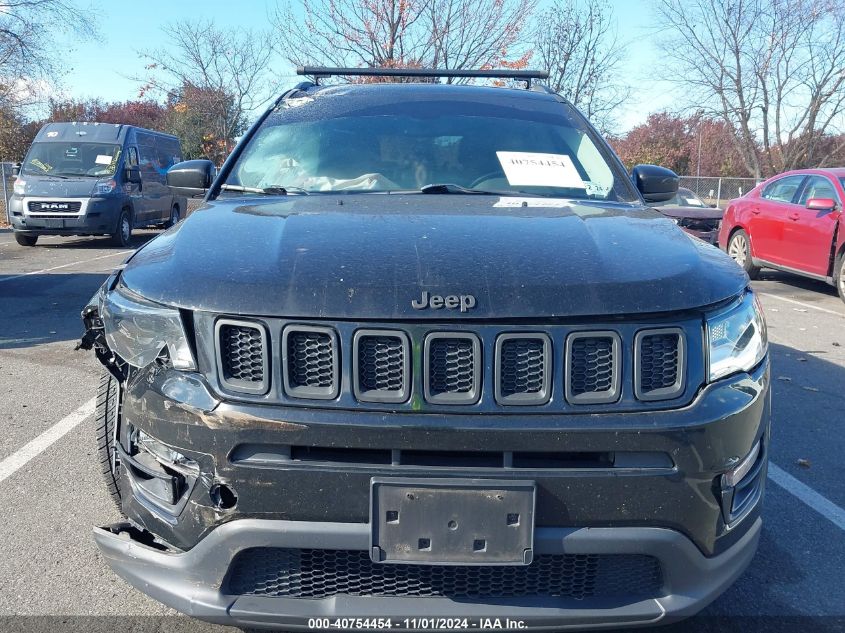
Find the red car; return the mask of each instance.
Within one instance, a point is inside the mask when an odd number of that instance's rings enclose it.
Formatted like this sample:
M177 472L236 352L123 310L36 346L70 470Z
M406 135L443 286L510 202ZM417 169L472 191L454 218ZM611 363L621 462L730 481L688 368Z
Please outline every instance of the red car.
M771 178L756 187L743 197L732 200L726 209L719 234L719 244L752 278L756 278L761 267L768 267L822 280L836 287L845 302L845 217L842 212L845 195L845 168L833 169L809 169L786 172Z

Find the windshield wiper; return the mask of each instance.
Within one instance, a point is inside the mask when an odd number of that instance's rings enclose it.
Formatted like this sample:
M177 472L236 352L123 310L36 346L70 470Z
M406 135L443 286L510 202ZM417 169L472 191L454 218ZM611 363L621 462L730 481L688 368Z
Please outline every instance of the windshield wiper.
M467 188L457 184L451 183L433 183L421 187L419 191L424 194L494 194L494 192Z
M294 192L307 196L309 192L305 189L300 187L273 185L264 188L252 187L248 187L240 185L223 184L219 187L223 190L236 191L251 193L256 193L270 195L286 195L290 192Z

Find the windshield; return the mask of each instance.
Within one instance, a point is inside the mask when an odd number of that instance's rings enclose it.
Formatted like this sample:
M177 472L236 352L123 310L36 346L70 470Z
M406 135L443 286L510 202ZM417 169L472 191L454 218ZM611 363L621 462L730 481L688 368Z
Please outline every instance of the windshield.
M54 142L45 142L32 145L21 167L21 173L31 175L68 176L84 176L101 177L114 175L121 152L120 145L98 143Z
M638 200L624 173L609 160L608 150L565 105L553 100L503 99L504 105L488 101L415 99L411 96L402 102L366 101L351 94L332 97L331 109L323 102L328 98L319 94L314 98L305 98L272 114L249 142L228 177L225 185L260 191L281 187L290 191L321 192L355 191L377 192L414 191L431 184L453 184L463 188L505 195L535 195L590 199L634 201Z
M652 203L651 206L680 207L694 207L705 208L708 206L690 190L684 189L679 189L678 193L672 198L663 202Z

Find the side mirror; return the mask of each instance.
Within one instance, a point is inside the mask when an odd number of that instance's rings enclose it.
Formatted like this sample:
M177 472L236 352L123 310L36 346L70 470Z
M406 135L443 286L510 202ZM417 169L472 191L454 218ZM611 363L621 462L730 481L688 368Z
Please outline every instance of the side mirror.
M658 165L636 165L632 171L632 180L646 202L664 202L669 200L677 194L679 185L679 177L672 171Z
M837 204L835 200L830 198L810 198L806 204L806 208L810 210L826 212L828 211L832 211L836 208Z
M167 185L175 192L188 196L202 196L209 189L216 174L216 169L212 161L201 159L184 161L173 165L166 174Z
M20 175L21 165L21 163L15 163L12 167L12 176L16 177Z
M717 204L713 203L712 203L708 205L710 208L714 208L714 209L718 208Z
M140 168L137 166L130 166L125 169L125 178L126 182L134 184L139 184L142 182Z

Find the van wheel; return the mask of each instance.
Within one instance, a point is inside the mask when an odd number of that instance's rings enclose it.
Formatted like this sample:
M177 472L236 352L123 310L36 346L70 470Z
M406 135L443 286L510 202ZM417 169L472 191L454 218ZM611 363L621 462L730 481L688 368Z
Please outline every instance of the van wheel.
M173 226L179 222L180 218L180 210L178 204L174 204L171 210L170 217L168 221L164 224L164 228L167 229Z
M111 234L111 240L114 245L119 246L127 246L131 240L132 226L130 213L128 209L123 209L120 214L115 232Z
M29 247L33 247L37 244L38 236L36 235L28 235L16 232L15 237L16 242L20 245Z
M728 254L736 263L742 267L751 279L757 279L761 269L753 264L750 248L750 241L748 235L744 230L740 229L735 232L731 237L729 241L727 250Z
M120 409L120 386L118 382L108 371L104 369L100 378L96 402L95 421L97 449L101 473L110 497L122 515L121 504L121 497L118 482L119 475L115 450L115 445L119 429Z

